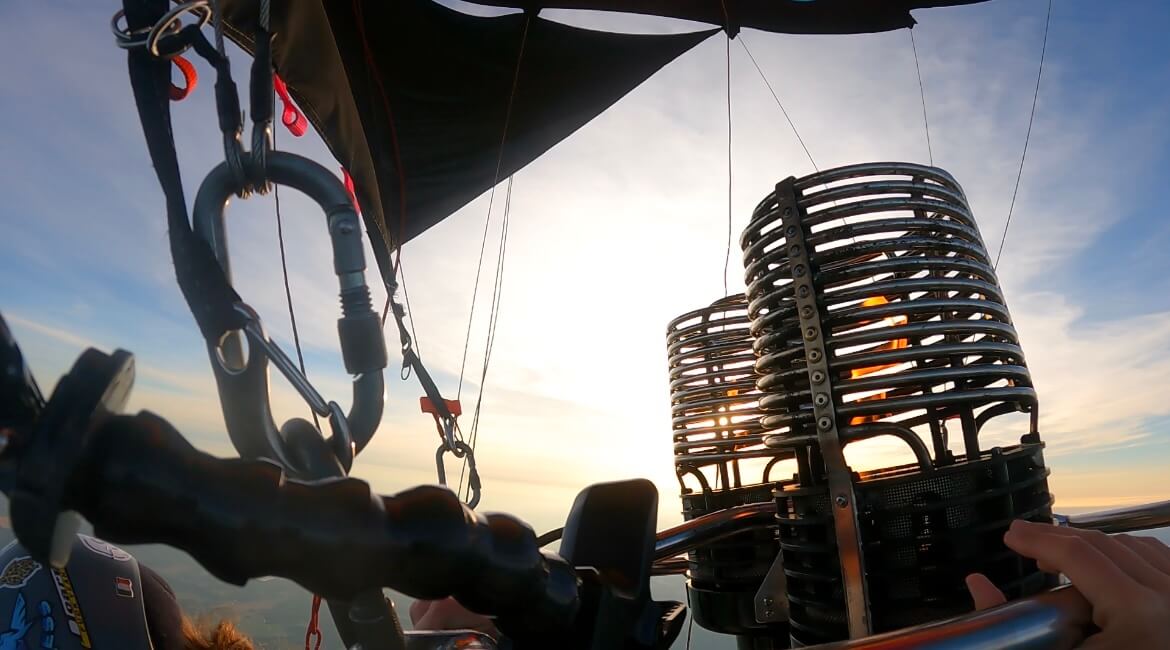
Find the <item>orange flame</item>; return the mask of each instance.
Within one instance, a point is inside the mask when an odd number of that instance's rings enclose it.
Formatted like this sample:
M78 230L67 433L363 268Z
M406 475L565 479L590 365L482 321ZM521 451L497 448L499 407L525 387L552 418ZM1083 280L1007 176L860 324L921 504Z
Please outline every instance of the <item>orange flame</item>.
M851 371L851 380L895 367L899 363L890 363L862 368L858 368ZM908 339L900 338L889 341L869 350L873 352L903 349L908 348ZM893 327L905 325L909 322L906 315L894 315L882 319L882 327ZM855 425L878 421L887 415L869 415L852 417L850 424ZM875 296L867 299L862 303L862 307L870 307L889 304L888 299L883 296ZM859 402L885 399L887 394L883 391L874 395L858 399Z

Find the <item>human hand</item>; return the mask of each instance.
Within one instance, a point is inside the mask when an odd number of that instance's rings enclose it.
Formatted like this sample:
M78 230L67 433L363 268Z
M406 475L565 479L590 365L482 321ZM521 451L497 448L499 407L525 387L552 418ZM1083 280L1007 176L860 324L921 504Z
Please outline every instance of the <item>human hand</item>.
M1094 650L1121 648L1170 648L1170 548L1153 538L1127 535L1109 535L1099 532L1015 520L1004 537L1006 545L1022 555L1036 560L1040 569L1046 572L1065 574L1092 607L1092 622L1101 630L1085 640L1081 647ZM972 574L966 581L977 611L1005 603L1005 596L982 574Z
M418 600L411 604L409 611L413 627L420 630L439 630L468 629L482 632L498 640L500 635L491 618L469 611L452 598L447 598L440 600Z

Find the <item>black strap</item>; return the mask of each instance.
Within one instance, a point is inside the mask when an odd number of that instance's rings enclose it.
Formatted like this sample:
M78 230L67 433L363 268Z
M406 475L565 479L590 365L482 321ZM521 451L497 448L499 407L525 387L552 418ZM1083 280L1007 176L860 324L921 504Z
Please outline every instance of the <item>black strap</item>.
M235 310L234 305L241 300L226 278L210 247L192 231L186 205L174 142L169 105L171 64L169 60L154 57L144 48L133 48L128 53L129 74L138 112L154 168L166 199L169 241L178 284L204 338L209 341L218 341L227 331L242 328L245 318ZM167 0L123 0L128 29L133 31L153 26L169 8Z

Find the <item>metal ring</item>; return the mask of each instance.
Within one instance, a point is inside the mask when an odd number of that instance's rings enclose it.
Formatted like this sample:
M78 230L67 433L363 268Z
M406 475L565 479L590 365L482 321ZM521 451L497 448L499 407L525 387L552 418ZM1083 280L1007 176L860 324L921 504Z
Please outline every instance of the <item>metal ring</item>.
M160 19L148 33L146 38L145 45L149 53L156 57L160 56L159 43L162 38L169 30L178 31L181 17L188 13L196 14L197 20L196 24L200 29L209 23L213 13L207 0L191 0L174 8L163 15ZM172 56L180 52L167 53Z
M146 37L152 30L154 26L131 30L127 27L121 27L118 22L125 18L125 11L120 9L114 13L110 21L110 28L115 38L116 44L120 49L132 49L146 45ZM171 33L178 32L178 25L175 25Z

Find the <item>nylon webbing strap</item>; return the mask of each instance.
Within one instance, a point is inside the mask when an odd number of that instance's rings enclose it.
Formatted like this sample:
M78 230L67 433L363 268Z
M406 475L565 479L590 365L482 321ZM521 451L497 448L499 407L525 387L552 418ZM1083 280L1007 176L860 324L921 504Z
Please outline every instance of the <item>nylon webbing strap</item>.
M192 231L183 190L172 130L169 102L171 64L167 59L153 57L145 48L129 49L128 67L131 84L150 156L166 200L169 242L178 284L204 338L209 341L218 341L225 332L243 327L245 319L233 307L241 299L228 282L210 247ZM128 29L133 31L151 27L169 9L167 0L123 0Z

